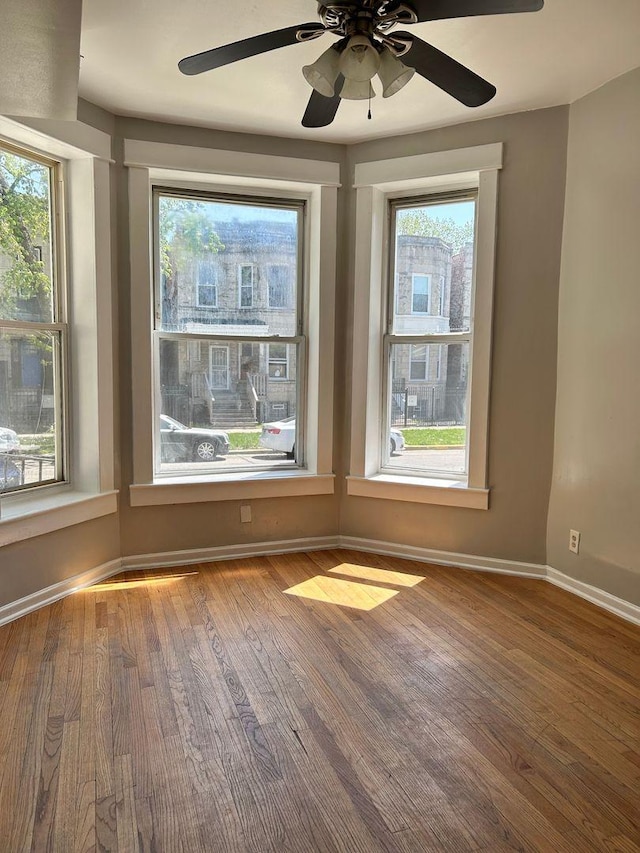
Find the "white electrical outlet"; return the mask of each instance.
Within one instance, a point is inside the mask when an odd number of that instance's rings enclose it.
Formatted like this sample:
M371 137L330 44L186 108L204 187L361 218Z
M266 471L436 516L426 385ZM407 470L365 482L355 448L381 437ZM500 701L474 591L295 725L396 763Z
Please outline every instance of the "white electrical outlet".
M569 550L577 554L579 553L580 537L581 535L579 531L574 530L570 530L569 543Z
M251 505L240 505L240 519L242 523L248 523L252 521Z

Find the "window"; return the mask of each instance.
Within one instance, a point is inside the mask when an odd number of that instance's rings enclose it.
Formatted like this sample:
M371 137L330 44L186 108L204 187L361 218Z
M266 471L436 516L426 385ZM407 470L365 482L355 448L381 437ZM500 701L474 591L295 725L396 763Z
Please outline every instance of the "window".
M351 417L351 470L346 482L349 495L488 509L487 450L490 355L498 171L502 161L502 144L489 145L358 164L354 172L357 192L353 372L358 381L353 383ZM402 430L408 452L389 454L389 430Z
M417 313L430 314L430 304L431 300L430 295L430 287L431 281L428 275L414 273L412 276L412 285L411 308L411 313Z
M290 467L297 465L290 454L259 445L260 426L275 399L283 403L283 390L277 383L287 379L286 402L289 414L295 416L301 391L297 365L301 364L307 340L299 331L303 326L299 259L304 253L303 239L305 206L303 201L275 200L158 188L155 192L157 217L155 225L157 269L155 282L157 359L155 398L160 414L185 425L180 434L172 433L170 448L166 432L156 432L155 474L165 476L215 474L222 472ZM274 318L254 295L255 266L244 259L258 255L266 260L265 269L285 270L296 290L296 298ZM243 431L243 447L247 447L247 429L255 429L252 453L231 454L229 433ZM215 291L216 313L194 311ZM288 260L286 264L268 264L269 257ZM193 304L194 277L197 283L198 307ZM294 439L301 461L303 442ZM287 279L279 272L274 280L281 283ZM239 304L232 298L239 284ZM205 441L211 450L205 453Z
M114 489L112 312L110 167L111 137L79 122L39 122L37 131L27 124L0 116L0 169L0 427L0 478L3 482L0 522L0 544L14 542L117 512L117 494Z
M253 305L254 269L253 264L241 264L238 268L239 296L239 308L251 308Z
M383 347L388 354L387 365L388 377L382 381L389 391L385 405L387 426L407 429L405 440L410 442L413 430L431 437L416 443L420 445L434 445L407 454L390 456L386 445L382 449L381 467L434 476L467 475L467 387L465 366L468 362L471 331L470 307L473 280L476 192L470 191L389 202L392 253L389 262L389 306L396 306L388 321L389 332L384 337ZM450 289L452 310L448 318L427 316L419 323L412 321L410 325L396 307L404 302L403 291L411 280L412 304L415 313L416 300L421 314L429 315L431 277ZM412 272L415 265L435 271L430 274ZM442 381L443 351L447 360L446 382ZM414 406L398 405L399 401L413 400Z
M130 140L124 140L124 161L127 168L130 211L130 261L133 279L150 283L132 293L132 335L133 481L128 499L136 506L327 494L334 493L332 416L337 195L341 180L338 163ZM218 270L217 311L194 310L195 289L167 274L160 249L160 217L171 213L163 198L173 198L173 210L179 211L178 199L197 203L195 213L215 226L202 233ZM186 457L162 460L158 418L165 413L192 430L226 432L231 448L204 462ZM262 425L270 421L274 403L294 417L295 459L287 459L294 448L271 449L262 444ZM257 287L268 264L291 266L289 309L269 310L266 277L263 290ZM229 388L214 391L208 373L209 345L229 347ZM288 382L276 382L268 377L268 344L289 345ZM254 265L257 257L255 298L251 310L239 308L239 265ZM184 256L184 269L196 263L190 250ZM253 445L242 450L240 432ZM215 441L223 452L225 442Z
M68 330L64 314L64 285L61 274L62 236L56 229L58 199L55 189L60 179L58 164L20 150L0 147L0 428L0 492L21 490L62 481L64 477L65 400L63 395L64 355L68 346Z
M290 267L280 264L267 266L268 290L268 303L270 308L289 308L291 300L290 287L290 275L291 271Z
M283 344L269 344L269 355L268 372L269 378L277 380L283 380L288 379L288 346Z
M217 269L210 259L206 259L198 264L197 297L197 303L198 307L213 308L218 308L217 277Z
M428 377L428 347L425 345L410 345L410 378L413 380L426 380ZM397 355L394 354L394 365L397 371Z

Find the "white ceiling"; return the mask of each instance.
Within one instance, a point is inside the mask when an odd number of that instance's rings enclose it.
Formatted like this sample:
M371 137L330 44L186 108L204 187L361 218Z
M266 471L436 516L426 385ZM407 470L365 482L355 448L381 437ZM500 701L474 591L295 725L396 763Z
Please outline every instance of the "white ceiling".
M327 128L308 130L299 124L311 91L300 72L335 40L330 34L309 43L290 46L193 77L180 74L176 64L181 57L271 30L317 20L315 0L208 0L109 0L84 0L80 96L115 113L214 128L345 143L438 127L496 115L569 103L617 76L640 65L640 0L547 0L542 12L462 19L420 24L409 29L495 84L499 93L485 106L469 110L416 74L406 87L389 99L377 96L372 103L373 120L366 120L367 102L342 101L335 122Z

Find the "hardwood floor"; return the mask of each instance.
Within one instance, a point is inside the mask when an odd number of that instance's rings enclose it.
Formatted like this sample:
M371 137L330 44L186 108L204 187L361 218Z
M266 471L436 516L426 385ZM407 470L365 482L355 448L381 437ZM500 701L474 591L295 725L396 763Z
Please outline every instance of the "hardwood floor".
M348 551L326 551L216 563L119 576L0 628L0 851L153 851L157 853L267 851L364 853L438 851L640 851L640 630L544 582L474 573Z

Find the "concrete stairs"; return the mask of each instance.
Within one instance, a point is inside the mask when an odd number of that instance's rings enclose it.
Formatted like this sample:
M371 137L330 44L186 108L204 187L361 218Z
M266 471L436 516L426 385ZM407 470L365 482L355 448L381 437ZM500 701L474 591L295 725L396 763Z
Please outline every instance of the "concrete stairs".
M254 428L258 426L249 403L244 396L244 390L238 382L238 388L236 393L216 390L212 392L215 399L212 408L212 426L227 430L235 428L242 429Z

